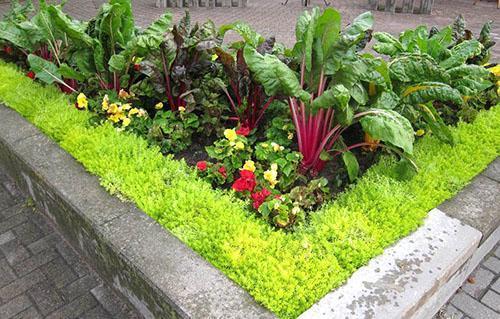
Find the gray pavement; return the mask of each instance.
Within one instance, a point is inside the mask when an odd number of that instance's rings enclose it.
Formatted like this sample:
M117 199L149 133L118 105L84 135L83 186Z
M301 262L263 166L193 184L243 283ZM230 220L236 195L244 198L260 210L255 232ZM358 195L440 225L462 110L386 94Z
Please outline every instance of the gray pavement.
M494 249L487 255L463 285L433 319L464 319L468 318L473 319L500 319L500 243L498 243Z
M94 319L119 318L140 318L137 314L115 294L64 240L61 236L51 225L47 218L43 215L17 190L15 186L0 170L0 319L21 318L31 319L42 318L63 319L67 318Z

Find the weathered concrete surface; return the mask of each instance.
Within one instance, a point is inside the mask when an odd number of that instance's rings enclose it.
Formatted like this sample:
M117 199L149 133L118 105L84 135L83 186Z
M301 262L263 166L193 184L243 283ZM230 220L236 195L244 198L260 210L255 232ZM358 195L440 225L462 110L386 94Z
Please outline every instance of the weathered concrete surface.
M361 268L349 279L345 285L330 293L299 317L303 319L334 318L379 318L390 319L412 318L421 306L443 285L450 279L453 275L470 257L476 249L482 234L477 230L454 219L447 216L435 208L429 214L422 227L386 250L383 254L371 260L367 266Z
M500 183L500 158L498 158L494 161L493 161L483 173L483 175L487 177Z
M466 187L453 198L444 202L438 208L451 217L457 218L482 232L484 241L500 224L500 183L489 177L498 178L498 174L499 158L485 172L477 177Z
M91 176L68 154L39 132L12 110L0 106L0 164L25 193L29 194L38 206L57 226L65 236L99 272L104 279L122 293L145 318L275 318L272 314L259 305L243 290L163 228L130 203L124 203L109 195L99 184L97 178Z

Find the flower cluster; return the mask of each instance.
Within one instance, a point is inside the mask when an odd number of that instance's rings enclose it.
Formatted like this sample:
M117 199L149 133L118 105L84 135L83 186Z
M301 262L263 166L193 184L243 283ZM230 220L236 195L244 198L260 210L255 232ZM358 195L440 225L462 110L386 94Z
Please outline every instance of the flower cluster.
M143 109L132 107L131 103L126 103L116 102L110 103L109 95L104 95L101 105L102 110L106 113L108 120L115 124L121 122L121 127L126 127L130 125L133 116L142 117L146 117L146 111ZM119 95L121 98L125 99L131 97L128 93L122 90Z

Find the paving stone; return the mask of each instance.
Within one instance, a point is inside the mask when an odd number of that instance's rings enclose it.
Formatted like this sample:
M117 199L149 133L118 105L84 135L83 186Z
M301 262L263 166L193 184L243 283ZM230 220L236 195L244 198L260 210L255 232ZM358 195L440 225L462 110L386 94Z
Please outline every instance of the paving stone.
M24 295L21 295L11 300L7 303L1 306L0 307L0 318L4 319L8 319L11 318L31 306L31 302L28 297Z
M27 221L27 222L17 226L13 228L14 233L15 233L17 238L21 241L22 244L26 246L43 237L44 235L40 228L31 220Z
M7 216L9 217L1 222L0 223L0 233L3 233L7 231L12 229L14 227L27 221L28 217L28 215L26 211L22 211L24 210L18 206L14 206L10 208L3 211L6 215L3 216ZM12 213L12 216L9 215Z
M7 191L2 188L0 188L0 210L3 210L12 206L15 205L15 202L12 197Z
M65 261L61 257L57 257L57 258L47 264L42 270L45 274L48 279L53 283L56 288L61 288L67 285L77 279L76 275Z
M41 252L46 250L51 249L59 242L62 240L58 233L53 232L28 245L28 249L34 254L37 254Z
M98 280L95 276L91 275L87 275L87 276L80 278L61 289L61 293L66 301L71 301L94 288L100 284L100 280Z
M15 272L21 277L39 267L48 263L54 259L58 257L58 253L54 250L49 250L32 256L20 262L13 265Z
M498 319L498 313L497 313L465 293L463 292L459 292L451 299L451 303L457 308L463 312L467 315L473 318L488 319Z
M42 317L34 307L29 307L29 308L14 316L10 319L41 319Z
M3 223L3 221L12 217L19 214L25 214L26 212L25 208L26 208L24 204L19 204L19 203L15 205L3 210L0 210L0 215L1 215L3 219L0 219ZM23 222L24 222L24 220L20 221ZM6 228L10 229L9 227Z
M491 290L488 290L481 300L482 303L488 306L494 310L498 312L500 312L500 294L497 293Z
M68 304L65 305L47 316L46 315L46 319L58 319L62 318L69 319L76 318L87 311L97 306L97 302L93 296L89 293L88 293L81 296Z
M32 272L21 278L19 278L9 284L5 286L0 289L0 301L4 302L13 298L18 295L22 294L45 279L44 274L40 270L36 270Z
M79 319L111 319L113 318L102 306L98 306L88 311L81 316L80 317Z
M488 287L495 277L495 274L488 270L483 268L478 268L473 272L469 278L461 288L470 295L476 298L482 297L485 291Z
M30 218L31 221L33 221L44 235L48 235L54 231L53 227L51 226L47 219L43 214L38 211L35 211Z
M4 233L0 234L0 246L10 241L15 239L16 238L14 234L10 229L9 231L8 231Z
M60 241L62 242L57 243L56 248L59 253L69 265L71 265L75 263L81 262L80 258L79 257L75 252L65 241Z
M40 283L29 290L28 294L32 299L35 303L37 307L42 315L46 315L54 311L60 307L64 305L64 301L53 286L49 281L45 280Z
M500 277L498 277L495 282L491 285L491 289L495 290L496 292L500 293Z
M500 273L500 259L495 257L496 256L490 256L483 262L483 266L487 268L497 274Z
M499 258L500 258L500 246L499 244L494 252L494 255Z
M0 246L0 249L10 265L15 265L31 257L31 255L20 242L16 238Z
M464 315L464 314L451 304L447 304L435 315L433 319L463 319Z
M16 279L15 273L14 272L10 267L7 262L6 259L0 259L0 288L10 283Z

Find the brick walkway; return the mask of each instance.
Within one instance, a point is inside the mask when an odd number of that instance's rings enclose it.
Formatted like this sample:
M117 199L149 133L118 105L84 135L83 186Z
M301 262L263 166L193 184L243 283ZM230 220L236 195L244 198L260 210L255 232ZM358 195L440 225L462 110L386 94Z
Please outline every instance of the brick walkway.
M485 258L469 278L450 300L448 304L442 308L440 312L434 319L463 319L467 318L476 319L500 319L500 242Z
M38 212L19 192L0 170L0 318L4 319L17 318L24 318L28 319L45 318L61 319L66 318L96 319L115 318L139 318L139 316L134 312L105 285L95 272L90 269L51 226L45 217Z
M468 27L477 34L482 25L488 20L496 21L493 27L494 37L498 44L494 49L493 55L497 61L500 57L500 9L496 9L496 3L488 1L481 1L477 5L473 5L474 0L435 0L434 9L432 15L403 14L399 13L393 14L375 11L375 30L391 32L398 35L402 30L424 24L431 26L442 26L450 24L458 14L463 14L468 23ZM193 21L205 21L210 18L218 26L240 20L248 23L265 36L275 35L278 41L282 42L289 46L294 42L294 31L296 19L304 9L301 5L299 0L290 0L286 6L281 5L282 0L248 0L248 8L217 8L213 9L201 8L190 9ZM155 0L133 0L134 14L138 25L146 26L165 11L155 7ZM332 0L332 6L342 13L344 24L348 23L359 14L368 10L368 0ZM95 4L104 2L100 0L69 0L65 7L65 11L77 18L84 20L94 16L97 11ZM177 21L184 13L184 9L178 8L171 8ZM9 3L0 3L0 15L8 9ZM312 6L323 6L323 0L312 0ZM233 41L236 37L229 37Z

